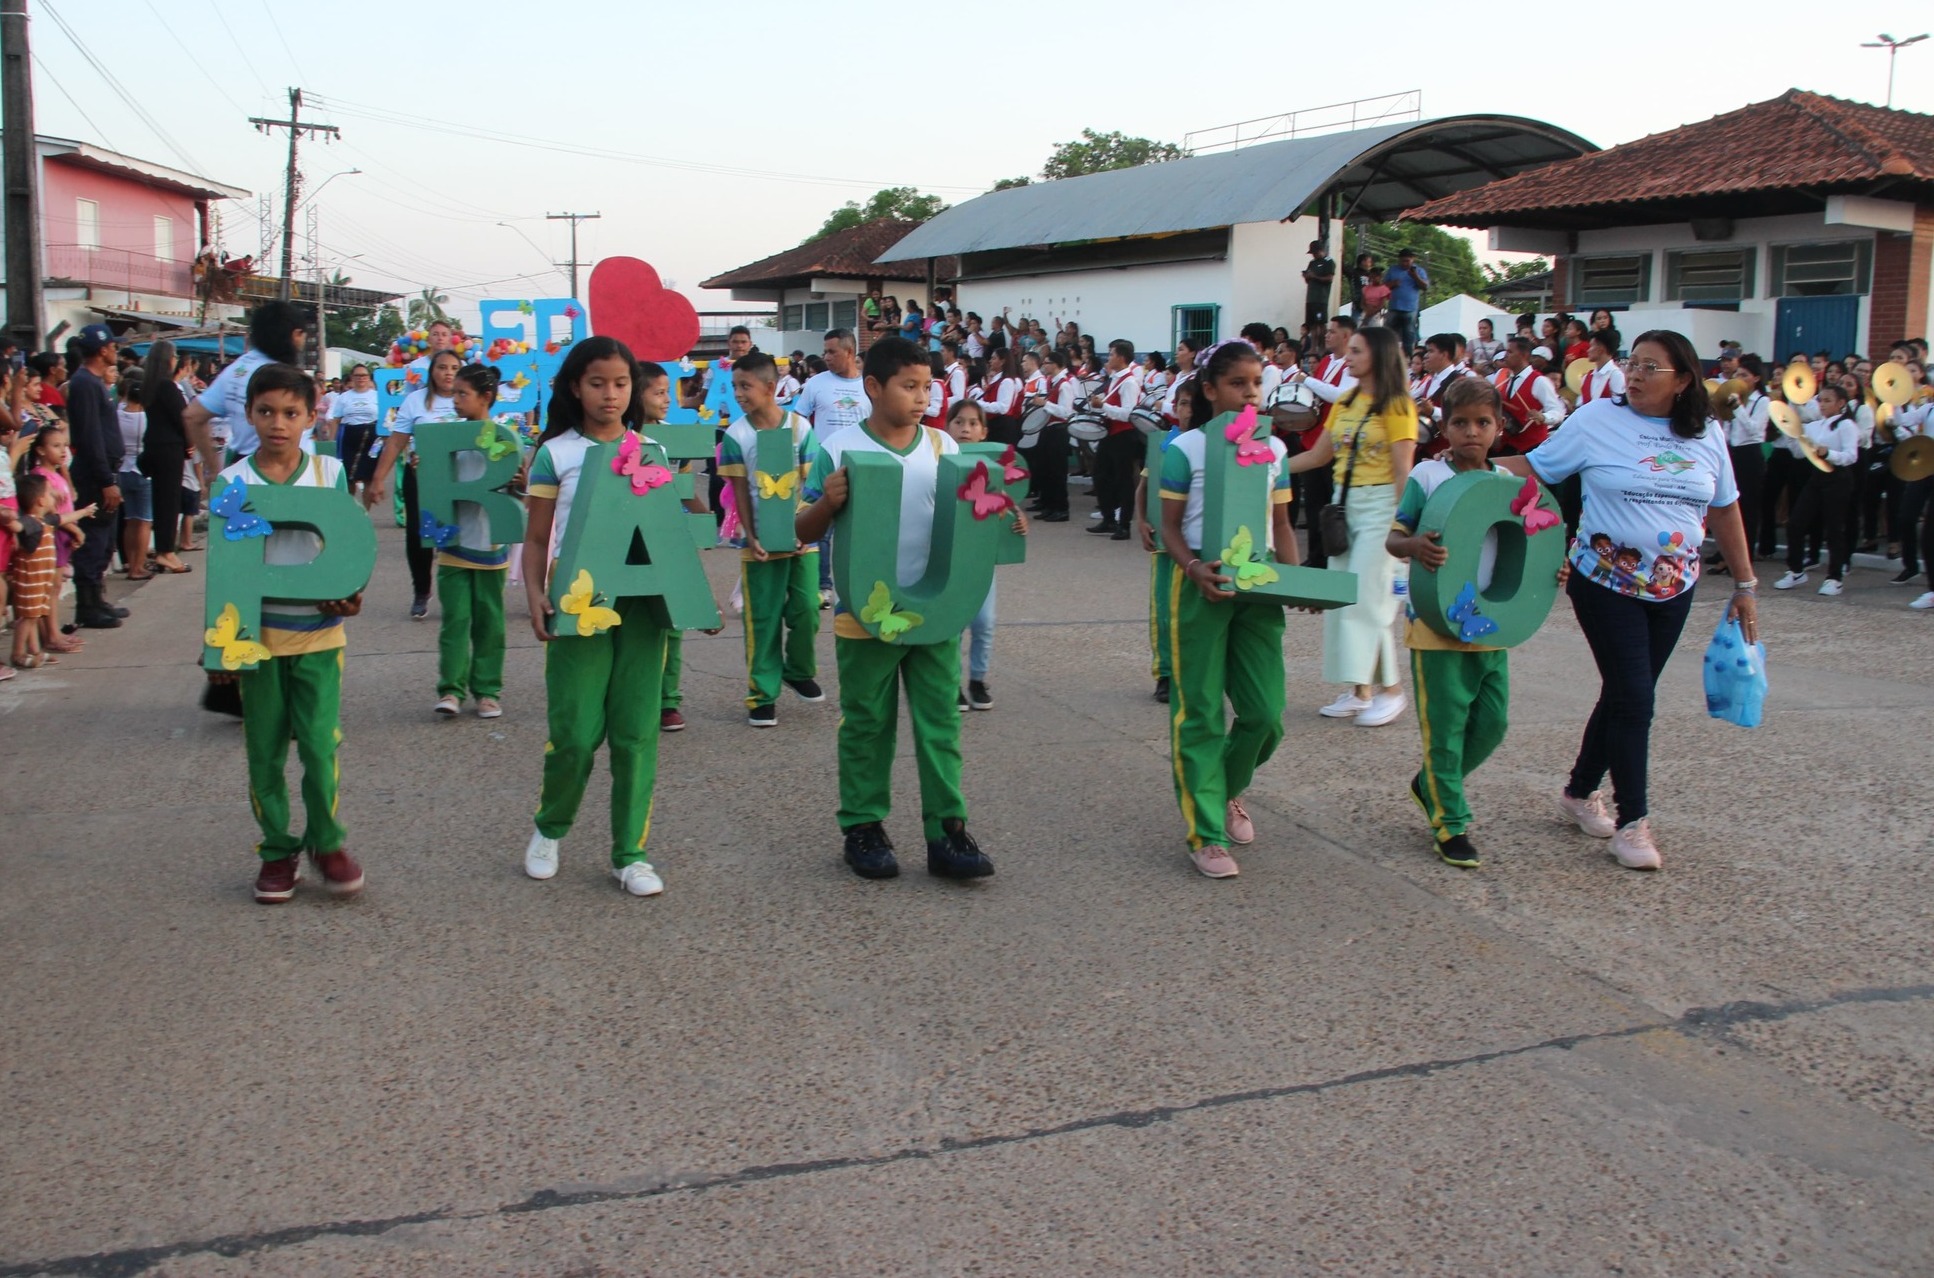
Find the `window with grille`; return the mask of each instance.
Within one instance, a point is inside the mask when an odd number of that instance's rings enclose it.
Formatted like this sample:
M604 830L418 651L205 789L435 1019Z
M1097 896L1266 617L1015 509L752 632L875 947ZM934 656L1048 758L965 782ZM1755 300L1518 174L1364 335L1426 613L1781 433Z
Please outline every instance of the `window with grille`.
M831 311L831 328L843 328L849 331L856 331L858 327L858 299L833 303Z
M1811 296L1865 294L1871 289L1872 245L1871 240L1846 240L1826 243L1775 245L1771 248L1772 296Z
M805 304L805 328L822 332L830 328L830 308L827 302Z
M1572 299L1577 304L1627 304L1649 300L1649 281L1651 258L1648 253L1573 259Z
M1213 304L1172 306L1172 330L1171 351L1177 343L1185 341L1194 349L1199 351L1216 342L1220 307Z
M1666 254L1666 300L1689 302L1734 302L1754 296L1756 252L1750 249L1672 251Z
M804 328L804 305L788 305L783 308L782 314L781 327L784 331L791 332L799 331Z

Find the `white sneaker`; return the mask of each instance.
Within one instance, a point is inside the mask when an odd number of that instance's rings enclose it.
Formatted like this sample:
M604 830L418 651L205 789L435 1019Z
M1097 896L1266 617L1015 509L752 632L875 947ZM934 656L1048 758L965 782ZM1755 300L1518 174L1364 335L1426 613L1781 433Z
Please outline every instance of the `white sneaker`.
M1789 590L1808 583L1809 577L1805 571L1794 572L1790 570L1774 583L1774 588L1780 590Z
M1345 691L1336 700L1320 709L1319 713L1325 717L1338 718L1350 718L1371 707L1372 700L1358 697L1351 691Z
M1918 610L1934 610L1934 590L1923 594L1909 604L1910 608Z
M1822 596L1837 597L1843 593L1843 586L1841 581L1829 578L1824 581L1817 593Z
M1609 811L1602 793L1596 791L1586 798L1574 798L1561 790L1559 800L1561 811L1587 835L1597 838L1613 838L1617 832L1617 826Z
M432 708L436 715L443 717L453 717L458 714L461 707L461 700L455 696L448 695L439 697Z
M477 698L476 716L481 719L494 719L502 717L504 711L501 703L497 698L486 696Z
M1403 713L1408 700L1402 692L1385 692L1374 695L1366 707L1355 716L1356 726L1369 727L1383 726L1397 719Z
M524 870L529 877L539 880L547 880L555 876L558 871L560 840L549 838L534 830L524 856Z
M664 891L664 883L649 862L641 861L621 867L614 867L613 874L630 894L643 897L659 894Z
M1656 870L1662 867L1662 859L1650 833L1647 819L1642 818L1619 829L1612 840L1612 852L1623 867L1636 870Z

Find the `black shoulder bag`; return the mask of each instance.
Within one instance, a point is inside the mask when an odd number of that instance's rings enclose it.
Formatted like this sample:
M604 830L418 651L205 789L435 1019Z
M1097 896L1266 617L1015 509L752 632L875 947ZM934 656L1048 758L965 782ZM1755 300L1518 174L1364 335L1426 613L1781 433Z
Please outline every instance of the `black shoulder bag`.
M1362 436L1370 421L1367 415L1351 439L1351 456L1346 468L1343 484L1337 500L1322 507L1318 512L1318 534L1321 538L1326 554L1331 557L1343 557L1349 552L1350 538L1346 510L1347 497L1360 451Z

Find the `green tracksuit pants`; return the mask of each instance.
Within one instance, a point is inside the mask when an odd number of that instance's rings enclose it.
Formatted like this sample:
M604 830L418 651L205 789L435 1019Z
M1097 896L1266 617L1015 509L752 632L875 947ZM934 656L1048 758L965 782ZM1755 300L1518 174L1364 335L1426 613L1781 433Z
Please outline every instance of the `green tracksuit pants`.
M962 790L961 716L958 709L961 668L958 642L904 646L875 640L839 638L834 642L840 681L841 717L838 730L839 794L838 824L842 830L886 819L891 809L891 773L895 756L900 684L904 680L920 784L924 834L929 841L942 837L942 822L952 819L966 820L967 810Z
M678 709L682 703L682 657L683 633L675 630L667 633L664 667L661 684L659 703L660 711Z
M1172 579L1179 574L1179 567L1167 553L1157 551L1151 558L1150 604L1149 609L1150 625L1151 675L1158 680L1171 678L1172 672L1169 649L1170 641L1169 626Z
M263 834L257 851L264 860L281 860L305 850L325 854L343 849L347 834L338 819L340 701L344 648L277 657L238 674L252 811ZM303 770L301 791L306 827L300 838L293 834L286 770L288 747L292 738Z
M1411 650L1416 712L1423 738L1423 764L1417 780L1437 842L1468 831L1473 819L1465 796L1464 782L1503 742L1508 729L1508 651L1418 650Z
M1281 603L1238 599L1211 603L1177 569L1170 582L1171 754L1176 792L1191 850L1226 845L1226 803L1246 792L1258 768L1270 758L1282 738L1286 693L1283 652L1285 616ZM1225 725L1224 698L1234 711L1233 722Z
M809 549L797 554L763 561L741 561L744 635L748 673L747 709L776 702L783 680L799 680L817 677L815 642L819 626L818 551Z
M438 696L498 697L502 693L506 646L505 595L505 571L501 569L473 569L445 564L437 566L436 591L440 607Z
M555 638L546 645L546 683L549 728L535 828L547 837L563 839L573 826L600 744L608 744L612 782L611 811L612 863L618 867L647 859L644 849L650 826L659 739L660 690L668 631L653 620L649 600L640 597L620 599L615 605L622 623L596 636Z

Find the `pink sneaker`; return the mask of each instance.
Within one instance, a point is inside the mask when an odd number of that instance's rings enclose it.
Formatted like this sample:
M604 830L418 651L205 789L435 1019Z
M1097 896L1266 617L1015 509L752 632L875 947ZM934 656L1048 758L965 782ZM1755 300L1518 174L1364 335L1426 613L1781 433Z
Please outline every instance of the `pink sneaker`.
M1612 853L1623 867L1636 870L1659 870L1662 865L1662 858L1652 838L1647 819L1641 818L1617 830L1612 843Z
M1228 801L1225 825L1226 833L1233 844L1246 846L1252 843L1255 837L1254 824L1239 798Z
M1608 810L1602 792L1595 791L1588 797L1583 799L1575 798L1561 791L1559 802L1562 813L1586 834L1595 838L1612 838L1617 832L1618 828Z
M1200 849L1190 853L1190 857L1196 869L1205 876L1216 879L1235 877L1239 874L1239 866L1226 848L1215 845L1206 845Z

